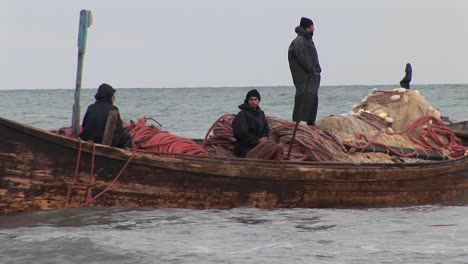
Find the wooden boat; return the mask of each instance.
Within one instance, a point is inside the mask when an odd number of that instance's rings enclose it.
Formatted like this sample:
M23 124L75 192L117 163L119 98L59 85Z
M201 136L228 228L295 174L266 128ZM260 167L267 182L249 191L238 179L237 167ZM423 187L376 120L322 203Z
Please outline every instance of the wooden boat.
M32 210L56 209L64 206L77 207L86 205L132 207L181 208L229 208L247 206L266 208L356 208L409 206L429 204L440 204L455 205L468 203L468 156L452 160L404 164L368 164L303 162L283 161L279 162L231 158L220 158L124 150L106 146L89 143L51 133L9 120L0 117L0 212L9 213ZM79 156L80 166L74 174Z
M468 146L468 121L463 121L461 122L451 123L447 124L447 128L448 127L454 132L456 136L460 138L465 146Z

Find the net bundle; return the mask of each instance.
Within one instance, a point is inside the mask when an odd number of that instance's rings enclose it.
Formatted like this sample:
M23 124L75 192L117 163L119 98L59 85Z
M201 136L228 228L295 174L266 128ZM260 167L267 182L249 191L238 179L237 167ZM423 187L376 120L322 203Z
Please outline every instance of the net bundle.
M344 153L341 145L331 136L319 129L303 125L299 125L297 130L290 157L290 160L325 161L350 161L349 157ZM262 156L248 152L247 157L252 157L264 159L286 159L289 149L296 123L286 120L274 117L268 117L266 118L270 128L269 143L260 144L250 152L263 152ZM212 155L217 155L234 156L233 152L235 139L233 136L232 126L232 122L235 116L234 114L227 114L217 119L206 135L204 142L205 149ZM278 157L279 152L282 156Z
M395 155L411 162L416 162L408 158L418 158L420 151L427 153L428 160L433 155L439 156L443 159L457 157L465 154L466 148L450 129L446 127L440 117L439 111L432 107L418 91L413 91L402 88L398 88L387 91L373 90L359 105L355 105L351 114L335 115L328 116L318 121L316 126L333 132L345 146L354 150L369 150L369 146L385 149L388 155L379 155L382 161L392 161ZM356 161L364 162L376 159L368 154L351 154L352 158Z

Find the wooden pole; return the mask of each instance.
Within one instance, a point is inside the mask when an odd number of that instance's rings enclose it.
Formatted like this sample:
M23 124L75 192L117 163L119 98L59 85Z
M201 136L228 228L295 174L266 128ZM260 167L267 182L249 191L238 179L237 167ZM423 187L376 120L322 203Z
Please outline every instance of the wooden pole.
M293 135L291 140L289 149L288 154L286 160L289 160L290 159L290 155L292 150L292 146L294 142L298 126L300 122L301 121L297 121L294 129Z
M119 112L117 111L110 111L109 114L104 132L102 143L104 145L112 145L113 138Z
M78 58L76 79L75 88L75 92L73 109L72 118L72 130L73 136L77 137L79 135L80 113L80 96L82 77L83 64L84 56L86 48L87 32L87 28L91 26L92 22L92 16L91 11L87 10L81 10L80 13L79 29L78 42Z

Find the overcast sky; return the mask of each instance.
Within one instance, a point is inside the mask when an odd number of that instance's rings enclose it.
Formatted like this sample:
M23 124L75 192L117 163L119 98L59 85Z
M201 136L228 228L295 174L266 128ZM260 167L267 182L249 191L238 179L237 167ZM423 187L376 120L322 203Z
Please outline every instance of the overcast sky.
M61 88L73 88L75 84L79 11L83 9L92 10L95 23L89 28L87 49L84 66L83 87L93 88L106 81L116 87L206 87L229 86L269 86L292 85L287 59L287 49L295 35L294 30L301 16L311 17L316 27L314 38L322 68L322 85L383 84L398 84L403 75L406 61L413 63L413 84L468 83L468 1L456 0L333 0L323 1L235 0L199 0L148 0L128 1L106 0L0 0L0 57L0 89Z

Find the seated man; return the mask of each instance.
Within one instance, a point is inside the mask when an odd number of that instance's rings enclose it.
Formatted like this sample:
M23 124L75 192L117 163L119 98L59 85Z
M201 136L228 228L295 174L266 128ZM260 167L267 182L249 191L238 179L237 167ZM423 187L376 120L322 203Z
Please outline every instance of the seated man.
M234 137L236 139L234 152L237 157L245 157L250 150L260 143L266 142L268 140L269 128L264 112L258 107L261 98L259 93L255 88L247 93L244 104L239 105L240 112L235 117L232 124Z
M106 83L102 83L99 87L95 96L96 102L88 107L82 123L83 131L80 135L80 138L84 140L91 140L96 143L102 143L104 133L107 121L110 111L119 111L117 107L113 105L115 98L115 89ZM132 148L132 140L131 135L124 130L119 113L115 129L112 146L122 148Z

